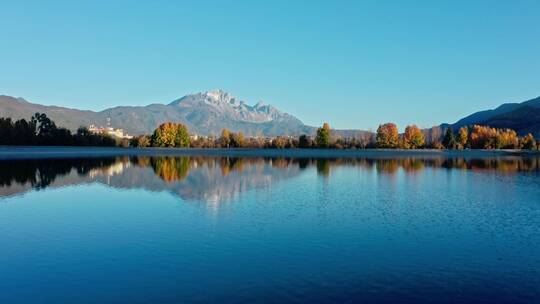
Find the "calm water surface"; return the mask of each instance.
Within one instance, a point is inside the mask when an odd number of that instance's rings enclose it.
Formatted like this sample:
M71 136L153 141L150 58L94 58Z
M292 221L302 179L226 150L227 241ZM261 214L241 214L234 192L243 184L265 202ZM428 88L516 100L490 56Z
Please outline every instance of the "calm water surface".
M252 303L256 302L293 303L329 302L334 303L540 303L540 158L444 159L440 158L356 159L293 159L174 157L0 161L0 303Z

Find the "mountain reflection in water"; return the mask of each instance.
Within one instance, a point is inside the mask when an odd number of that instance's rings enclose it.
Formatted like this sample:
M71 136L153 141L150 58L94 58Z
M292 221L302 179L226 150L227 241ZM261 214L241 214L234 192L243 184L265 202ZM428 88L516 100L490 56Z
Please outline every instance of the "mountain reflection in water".
M408 175L430 168L436 169L486 171L504 174L513 174L519 172L540 172L540 157L512 157L473 159L459 158L350 158L328 159L292 158L242 158L220 157L118 157L101 159L92 158L86 159L55 159L12 161L0 161L0 198L46 188L97 182L116 188L125 189L141 188L150 191L168 191L184 200L201 201L211 203L219 203L233 200L243 192L253 189L269 187L274 183L299 176L302 170L314 168L317 174L325 178L331 178L331 171L342 166L356 167L362 170L375 170L376 174L394 175L401 171Z

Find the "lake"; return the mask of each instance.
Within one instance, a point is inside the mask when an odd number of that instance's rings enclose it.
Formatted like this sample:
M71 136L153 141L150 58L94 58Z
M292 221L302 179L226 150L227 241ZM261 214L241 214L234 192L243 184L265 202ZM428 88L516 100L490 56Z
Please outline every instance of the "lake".
M321 303L540 303L540 157L493 157L477 158L455 157L314 158L173 156L121 156L102 158L0 160L0 303Z

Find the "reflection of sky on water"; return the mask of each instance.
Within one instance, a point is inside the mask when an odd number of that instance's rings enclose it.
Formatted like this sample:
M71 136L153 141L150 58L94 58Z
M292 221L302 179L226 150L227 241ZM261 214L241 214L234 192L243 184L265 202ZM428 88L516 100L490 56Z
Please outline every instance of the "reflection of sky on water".
M473 160L457 159L345 159L181 158L160 157L9 162L0 162L0 290L0 303L62 302L67 303L122 302L220 303L225 298L235 302L252 303L266 296L286 302L375 303L401 303L405 300L416 303L537 303L540 296L540 237L539 172L537 159L514 158Z

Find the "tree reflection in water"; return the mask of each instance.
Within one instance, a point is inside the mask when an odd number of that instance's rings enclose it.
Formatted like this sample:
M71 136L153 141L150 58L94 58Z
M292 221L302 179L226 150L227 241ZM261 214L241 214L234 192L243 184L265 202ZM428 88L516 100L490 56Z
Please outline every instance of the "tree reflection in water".
M174 181L178 181L182 180L186 178L189 172L189 157L161 157L157 158L150 158L150 164L154 171L157 176L164 180L169 182Z
M82 176L88 175L90 171L96 168L110 167L119 160L115 159L45 159L41 160L27 160L5 161L0 161L0 187L8 187L14 184L28 184L35 189L42 189L47 187L59 177L69 174L74 170L78 174Z
M497 172L503 174L512 174L520 172L540 172L540 157L505 157L476 159L435 157L429 158L348 158L326 159L301 158L199 157L175 157L133 157L70 159L7 161L0 161L0 197L26 192L30 190L92 182L100 182L112 187L127 188L140 188L152 191L170 191L185 199L209 201L220 201L232 199L241 192L256 188L267 187L275 182L297 176L304 170L314 168L318 174L326 178L331 178L331 171L337 167L354 167L364 170L375 170L378 174L393 175L402 172L407 175L417 173L427 168L437 168L451 170L470 170L480 172Z

